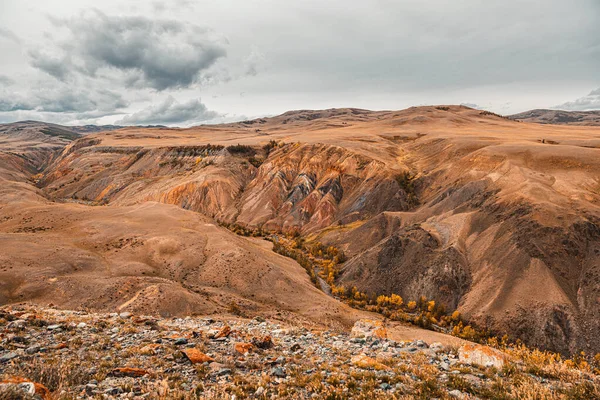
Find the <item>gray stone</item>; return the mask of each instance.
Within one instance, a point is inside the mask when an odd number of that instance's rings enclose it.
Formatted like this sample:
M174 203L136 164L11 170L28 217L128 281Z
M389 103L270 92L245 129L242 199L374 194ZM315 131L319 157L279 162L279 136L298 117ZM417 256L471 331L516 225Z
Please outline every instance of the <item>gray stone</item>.
M29 347L24 351L28 354L34 354L40 352L41 348L40 346L33 346Z
M104 392L105 394L114 396L119 394L122 393L123 390L119 387L111 387L104 390Z
M18 355L17 354L13 352L10 352L0 356L0 364L3 363L5 363L9 361L18 357Z
M21 329L25 328L26 324L27 324L25 320L16 320L8 323L7 328L12 329Z

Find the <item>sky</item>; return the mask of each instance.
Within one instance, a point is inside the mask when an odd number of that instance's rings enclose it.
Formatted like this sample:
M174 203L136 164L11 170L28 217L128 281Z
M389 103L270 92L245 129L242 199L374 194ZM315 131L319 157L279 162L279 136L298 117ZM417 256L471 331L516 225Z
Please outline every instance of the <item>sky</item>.
M436 104L463 104L507 115L541 107L580 111L600 109L600 0L525 0L364 0L360 2L344 0L176 0L166 1L130 0L4 0L0 1L0 123L31 119L70 125L97 124L190 126L199 124L227 122L280 114L288 110L351 107L379 110Z

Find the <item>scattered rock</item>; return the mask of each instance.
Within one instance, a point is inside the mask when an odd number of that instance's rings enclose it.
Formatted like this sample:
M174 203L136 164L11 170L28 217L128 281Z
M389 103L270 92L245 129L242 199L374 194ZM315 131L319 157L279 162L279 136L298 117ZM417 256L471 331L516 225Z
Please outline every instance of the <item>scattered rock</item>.
M0 330L0 377L24 375L29 361L56 362L71 366L73 373L89 377L78 384L61 383L53 398L96 398L109 400L124 399L179 398L182 392L200 393L207 398L224 392L235 393L238 398L275 398L283 390L299 395L293 398L323 398L330 394L327 390L334 386L339 398L355 398L364 393L368 396L386 398L403 398L419 392L422 382L418 368L426 365L428 375L434 377L440 390L438 398L468 399L471 395L457 389L455 378L482 394L490 389L501 374L493 370L482 371L481 366L492 365L497 359L511 362L500 352L474 344L461 348L459 357L453 350L438 343L427 345L424 341L400 342L377 337L376 330L384 327L361 322L353 332L364 337L351 337L348 332L333 330L326 331L284 326L270 322L236 320L222 326L197 317L153 319L156 330L131 318L110 317L106 314L79 314L60 310L44 311L35 321L43 318L63 327L66 333L49 332L46 325L38 324L20 314L3 313L0 307L0 316L7 321L27 320L24 329ZM555 394L565 393L578 383L556 379L546 379L525 370L523 365L514 363L521 385L543 385L540 389ZM10 397L17 390L23 393L31 393L34 383L27 379L9 383ZM333 382L306 392L306 379L314 379L316 373L323 382ZM597 387L600 380L585 371L578 371L581 382L589 382ZM99 382L91 379L107 366L111 372ZM376 381L361 379L361 371L369 370ZM76 329L81 323L86 324L86 329ZM177 384L164 386L168 379ZM181 351L172 351L177 342ZM375 393L364 392L375 388ZM460 368L454 367L460 361Z

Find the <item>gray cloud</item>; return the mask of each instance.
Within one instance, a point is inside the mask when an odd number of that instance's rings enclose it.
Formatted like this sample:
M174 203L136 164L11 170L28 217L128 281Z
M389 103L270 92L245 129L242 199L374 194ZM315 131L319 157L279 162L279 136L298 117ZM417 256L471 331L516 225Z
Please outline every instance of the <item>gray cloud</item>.
M266 58L264 54L259 51L255 46L251 51L249 55L245 58L243 62L244 68L244 74L251 76L256 76L259 70L263 68L266 62Z
M73 89L66 87L52 87L54 88L42 89L31 92L24 96L14 93L4 93L0 98L0 112L29 111L35 110L39 112L54 113L73 113L85 115L103 115L114 114L119 110L127 106L128 104L119 93L104 89L96 90L89 90Z
M108 90L101 89L93 92L88 92L81 90L74 90L64 89L57 92L51 91L37 94L37 110L45 112L63 113L70 112L81 113L94 111L109 112L121 109L127 106L128 104L119 93Z
M16 82L11 78L9 77L4 75L0 75L0 87L7 87L12 85Z
M571 111L583 111L596 110L600 109L600 88L593 90L586 96L577 99L573 101L568 102L552 107L553 109L557 109Z
M218 113L208 110L206 106L198 99L194 99L184 103L179 103L170 95L165 101L157 105L153 105L123 118L117 122L118 124L135 125L158 124L174 124L186 122L202 122L211 120L220 117Z
M18 101L7 99L0 98L0 112L11 112L23 110L33 110L36 108L29 104Z
M69 66L67 60L57 58L47 54L43 53L38 50L32 50L28 53L31 58L31 65L36 68L42 71L47 73L57 79L64 81L70 73Z
M105 74L120 72L128 84L140 88L146 87L160 90L189 87L201 78L201 72L208 70L218 59L226 56L225 44L210 31L191 24L170 20L155 20L145 17L131 17L109 16L99 11L94 11L71 19L63 20L52 18L54 25L68 28L69 35L54 52L56 56L37 50L30 52L32 66L50 74L61 81L71 74L79 74L95 78Z
M22 43L21 42L20 38L13 32L5 28L0 27L0 38L5 38L14 42L18 44Z
M114 112L101 121L108 123L146 107L152 98L164 99L170 94L184 103L201 95L210 110L218 110L222 115L274 115L290 109L352 106L375 109L397 109L419 104L455 104L465 100L504 115L565 102L572 88L597 88L600 62L600 2L594 0L567 1L547 0L542 13L539 0L505 0L500 2L429 0L376 0L361 2L307 0L286 3L278 0L232 0L207 2L195 0L151 0L147 2L123 0L61 0L61 8L42 0L14 1L0 12L0 73L15 81L10 87L0 80L0 96L4 109L34 108L30 114L61 119L64 114L100 115ZM596 91L561 106L568 109L596 108ZM122 95L123 103L94 94L103 88ZM39 87L47 87L62 95L51 107L52 95L45 93L41 100ZM8 89L15 91L23 96L3 96ZM64 90L73 91L75 98L63 94ZM14 41L22 38L20 52Z

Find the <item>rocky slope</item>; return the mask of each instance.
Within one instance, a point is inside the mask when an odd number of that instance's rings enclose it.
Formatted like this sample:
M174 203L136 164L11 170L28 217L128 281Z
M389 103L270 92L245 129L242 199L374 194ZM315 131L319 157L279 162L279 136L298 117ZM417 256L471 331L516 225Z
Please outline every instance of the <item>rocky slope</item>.
M196 211L220 221L273 230L296 231L311 240L342 248L349 257L336 283L372 294L399 294L408 300L426 296L459 311L482 326L526 340L530 344L567 353L581 349L599 351L600 291L600 131L592 127L569 127L520 123L488 113L457 106L440 106L381 113L354 109L290 112L277 117L224 125L185 129L131 128L89 135L66 146L39 177L38 190L51 201L83 203L80 217L119 223L122 214L140 221L152 217L154 210L171 215L141 236L147 245L138 254L154 251L150 239L167 226L186 230L211 222L189 211ZM160 265L137 257L136 261L165 279L172 279ZM7 233L20 229L25 220L0 225ZM79 223L75 236L88 235L88 227ZM164 262L189 268L180 259ZM157 202L175 205L188 211L167 208ZM113 266L119 256L102 261ZM188 225L176 221L190 220Z
M94 398L111 399L178 398L183 399L280 398L301 399L324 398L387 399L428 398L451 399L484 398L591 399L600 397L600 380L591 367L518 348L507 348L503 351L466 343L456 346L420 340L398 341L390 339L384 326L367 320L357 322L351 332L307 328L298 324L290 325L260 318L246 319L225 315L215 318L160 318L129 313L100 314L25 307L9 307L0 311L0 397L15 399L47 399Z

